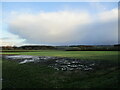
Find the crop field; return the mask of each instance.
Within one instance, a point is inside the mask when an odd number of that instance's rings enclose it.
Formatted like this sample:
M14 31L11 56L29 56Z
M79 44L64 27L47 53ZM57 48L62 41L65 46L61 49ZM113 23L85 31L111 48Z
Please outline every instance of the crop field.
M68 71L56 70L53 68L45 64L35 63L29 62L31 63L18 64L18 62L14 60L1 59L2 61L2 87L5 88L117 88L119 87L118 83L119 73L120 72L118 64L119 64L118 58L120 55L118 51L66 51L48 50L40 50L42 51L21 52L23 51L5 52L4 52L0 54L7 55L24 55L41 56L45 56L64 57L75 58L81 60L85 60L97 62L100 62L99 68L95 70L89 71L76 70L72 71Z

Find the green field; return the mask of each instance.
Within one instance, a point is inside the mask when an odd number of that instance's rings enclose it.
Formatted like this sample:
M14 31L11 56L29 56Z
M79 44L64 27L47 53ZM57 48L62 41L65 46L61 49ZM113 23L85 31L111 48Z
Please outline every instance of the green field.
M3 78L3 88L117 88L119 87L118 82L119 70L120 72L118 65L118 59L119 55L120 55L118 51L67 51L41 50L43 51L31 52L4 52L1 54L14 54L27 55L46 56L50 56L67 57L78 58L84 60L95 60L104 61L103 65L106 66L104 65L112 64L112 66L111 67L107 67L103 69L100 69L96 71L91 72L79 71L57 71L45 65L41 65L33 63L21 64L23 65L21 65L14 61L4 60L2 60L2 66L3 72L2 70Z
M51 56L66 57L70 57L83 59L94 60L99 60L97 59L104 60L109 60L114 61L118 60L118 55L120 55L120 53L117 51L59 51L55 50L57 51L51 50L40 50L42 51L32 52L4 52L1 54L13 54L28 55L43 56Z
M2 78L2 61L0 57L0 79ZM2 81L0 80L0 90L2 87Z

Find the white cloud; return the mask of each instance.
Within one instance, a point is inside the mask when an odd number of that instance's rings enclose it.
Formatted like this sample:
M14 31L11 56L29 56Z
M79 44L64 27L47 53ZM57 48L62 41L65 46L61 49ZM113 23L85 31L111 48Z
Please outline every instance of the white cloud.
M89 44L113 44L117 42L117 14L116 9L113 9L113 10L100 13L95 16L98 18L94 19L96 17L94 17L87 12L77 12L69 11L51 12L40 12L39 14L21 13L17 13L19 14L13 13L15 14L11 16L13 17L9 22L9 30L13 33L17 34L18 35L22 38L25 38L29 43L48 44Z
M67 11L64 11L60 12L44 13L46 12L35 15L31 14L20 14L16 16L13 17L15 18L11 21L10 22L10 30L15 33L15 32L27 39L32 40L38 42L47 42L51 43L56 42L60 43L61 42L66 42L72 39L71 36L74 32L76 28L77 27L84 26L82 25L87 24L91 22L90 18L88 14L88 13L73 12Z
M105 11L101 13L97 16L101 17L98 19L101 19L101 21L106 21L104 22L108 21L106 22L113 20L117 20L118 18L118 9L116 8L114 9L113 9L110 11Z
M1 35L0 40L0 46L12 46L16 45L19 46L23 44L24 42L25 44L25 39L21 39L18 35L15 35L6 31L2 31L4 32L0 33L0 37Z
M11 46L15 45L15 43L10 41L5 41L2 39L0 39L0 46Z
M2 38L0 40L0 46L12 46L16 45L19 46L23 44L21 43L15 39L11 40L7 38L6 39Z

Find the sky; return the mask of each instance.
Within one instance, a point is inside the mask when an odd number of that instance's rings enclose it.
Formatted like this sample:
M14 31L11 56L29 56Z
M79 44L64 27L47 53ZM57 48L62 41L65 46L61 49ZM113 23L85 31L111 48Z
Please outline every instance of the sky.
M9 46L10 45L14 46L29 45L110 45L117 44L118 42L118 3L116 2L2 2L2 5L0 2L0 6L2 6L2 14L2 20L0 28L3 30L0 34L0 44Z

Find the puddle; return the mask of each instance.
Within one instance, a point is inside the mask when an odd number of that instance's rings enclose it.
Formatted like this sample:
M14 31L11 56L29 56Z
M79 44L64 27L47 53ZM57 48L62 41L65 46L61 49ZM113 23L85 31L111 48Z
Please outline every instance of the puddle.
M1 78L0 80L2 81L4 79Z
M36 56L23 55L9 55L5 57L8 59L26 59L27 58L28 59L36 57Z
M30 62L34 62L34 60L25 60L23 61L22 61L18 64L22 64Z
M55 69L56 70L68 71L81 70L87 71L94 70L94 66L97 64L95 62L86 60L82 60L70 58L64 57L57 57L43 56L37 56L23 55L8 55L4 57L4 58L8 60L12 60L16 61L20 64L31 63L29 62L37 63L35 62L40 63L41 63L45 62L43 63L49 66L47 67L51 67Z

